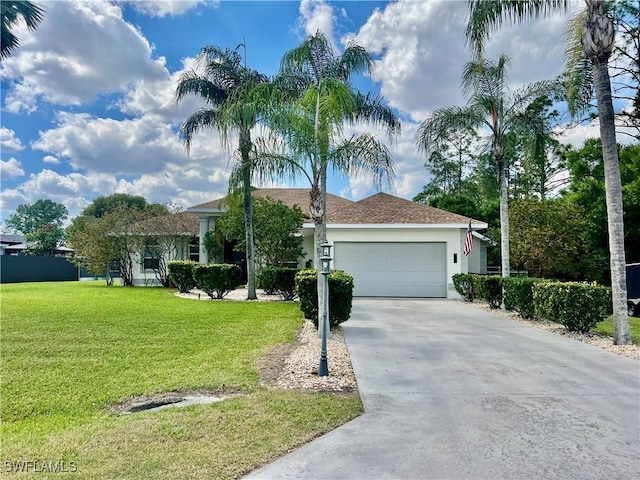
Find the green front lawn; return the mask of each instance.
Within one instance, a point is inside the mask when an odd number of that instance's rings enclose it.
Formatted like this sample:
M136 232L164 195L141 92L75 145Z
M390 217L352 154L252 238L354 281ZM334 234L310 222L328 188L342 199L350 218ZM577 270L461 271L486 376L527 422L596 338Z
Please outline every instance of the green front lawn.
M609 316L607 319L597 324L596 327L591 330L593 333L597 333L606 335L613 336L613 316ZM629 325L631 337L634 344L640 344L640 317L629 317Z
M235 478L358 415L362 409L359 399L313 394L266 390L260 386L255 362L271 346L292 341L302 320L297 304L268 302L196 301L177 298L167 289L107 287L101 282L12 284L1 286L1 389L2 447L1 462L29 461L72 462L77 469L72 478L138 478L142 479L189 478ZM241 390L244 395L215 404L120 416L110 413L112 405L132 397L166 391L204 390Z

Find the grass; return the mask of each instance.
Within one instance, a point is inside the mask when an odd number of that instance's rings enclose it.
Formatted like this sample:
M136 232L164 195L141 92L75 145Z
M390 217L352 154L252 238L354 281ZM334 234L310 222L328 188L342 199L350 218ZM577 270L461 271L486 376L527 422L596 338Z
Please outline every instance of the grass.
M609 316L607 319L597 324L596 327L591 330L594 333L604 334L606 335L613 336L613 316ZM640 317L629 317L629 326L632 342L635 344L640 344Z
M74 461L74 478L162 479L167 478L236 478L358 415L363 410L359 399L295 392L267 390L260 386L255 364L270 346L291 342L303 320L296 304L269 302L202 302L180 299L167 289L108 287L99 282L14 284L1 286L1 415L2 451L0 461ZM124 416L112 415L109 408L130 397L170 391L239 389L244 395L219 403Z

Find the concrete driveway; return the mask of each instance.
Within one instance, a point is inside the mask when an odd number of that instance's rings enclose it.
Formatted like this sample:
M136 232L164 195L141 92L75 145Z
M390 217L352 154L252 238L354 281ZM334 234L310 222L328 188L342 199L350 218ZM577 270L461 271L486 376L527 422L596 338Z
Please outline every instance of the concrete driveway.
M640 479L640 363L577 341L555 335L455 301L395 299L355 299L352 317L343 327L365 409L365 414L250 475L248 478L279 479Z

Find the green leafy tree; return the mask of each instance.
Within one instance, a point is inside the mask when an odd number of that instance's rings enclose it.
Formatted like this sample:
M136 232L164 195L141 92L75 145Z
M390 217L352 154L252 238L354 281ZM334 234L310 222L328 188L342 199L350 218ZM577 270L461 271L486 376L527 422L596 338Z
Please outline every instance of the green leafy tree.
M613 313L614 317L614 344L630 344L629 320L627 315L623 204L622 189L616 138L616 128L608 63L615 45L615 31L611 14L606 12L604 0L585 0L585 8L569 25L567 37L567 75L569 79L569 104L571 112L578 113L585 109L584 89L575 86L593 84L596 100L605 171L605 182L611 275ZM489 0L469 0L469 21L466 33L468 41L478 56L482 54L484 42L496 28L505 22L522 21L529 18L544 16L554 12L567 10L569 0L525 0L516 2ZM580 79L591 79L587 83Z
M40 199L32 204L22 204L17 207L15 213L6 219L5 224L11 230L26 235L34 233L39 229L48 225L53 225L61 227L68 214L66 207L61 204L48 199Z
M1 25L0 59L4 60L10 56L11 52L15 50L19 45L19 38L11 31L22 19L30 30L35 30L42 20L44 15L44 10L41 6L29 1L17 1L3 0L0 3Z
M568 167L570 176L570 184L563 194L565 200L582 207L589 221L588 235L586 240L590 245L592 269L588 272L588 278L604 283L609 283L609 258L605 182L601 143L599 139L588 139L580 149L567 148L562 154ZM640 244L640 145L628 145L619 148L620 168L623 194L625 239L626 256L631 263L640 261L640 254L636 246Z
M169 212L166 206L156 203L150 203L143 197L119 193L110 195L97 197L82 211L80 215L73 218L66 230L67 236L72 236L86 228L90 224L101 218L105 215L121 209L144 212L144 218L149 217L168 214Z
M585 240L588 230L588 219L580 206L558 200L543 200L525 199L512 202L510 210L511 259L516 268L528 270L530 276L541 278L555 278L565 280L583 279L582 270L589 259L588 244Z
M263 266L285 266L303 256L304 252L302 245L303 238L299 234L304 222L304 215L299 206L289 207L281 201L266 197L255 197L253 201L253 216L254 236L257 264ZM228 204L228 211L216 222L216 226L227 240L237 241L235 249L243 252L246 245L245 240L243 210L239 202L229 199Z
M183 74L178 84L176 94L177 101L181 101L186 95L196 95L205 102L205 106L194 113L183 123L180 129L188 152L194 136L200 131L213 129L219 133L224 143L229 143L232 133L237 133L239 137L237 156L244 202L245 229L248 299L256 299L255 284L255 270L251 194L251 175L254 168L252 157L254 146L251 136L251 130L259 121L264 103L257 93L257 86L269 82L266 76L248 68L236 50L225 49L215 46L207 46L202 49L198 57L200 64L204 69L203 75L192 70Z
M475 154L479 149L479 137L473 128L468 128L463 126L444 133L433 148L432 152L425 162L425 167L432 177L430 184L438 187L444 193L455 193L459 195L463 193L463 182L467 173L467 168L475 162Z
M68 214L66 206L48 199L40 199L32 204L22 204L18 206L15 213L6 219L5 224L11 230L25 235L27 247L23 252L28 255L45 256L54 256L57 249L64 241L65 235L62 225Z
M117 270L124 286L133 286L133 270L136 258L145 248L148 240L140 228L140 223L149 218L150 213L123 205L119 205L110 212L106 213L97 219L89 220L85 217L83 228L78 228L68 231L68 242L75 250L75 257L74 262L78 265L86 268L92 273L106 276L107 284L112 283L110 275L112 269Z
M35 231L26 235L27 248L22 252L27 255L40 256L55 256L59 246L64 238L64 230L58 226L53 224L49 224L41 227Z
M167 213L166 207L156 204L149 204L145 198L141 196L137 196L121 193L117 193L107 196L103 196L97 197L82 211L81 215L96 218L100 218L107 213L112 212L120 206L125 206L131 209L142 211L150 209L154 210L157 209L159 213Z
M502 276L510 275L508 198L508 183L505 159L505 137L513 129L528 126L535 129L536 124L531 121L529 106L538 98L553 93L557 87L554 83L545 81L528 85L514 92L510 92L506 86L506 68L509 59L503 55L496 61L484 59L470 62L465 65L462 79L464 91L469 101L465 107L447 107L436 110L431 116L421 123L416 136L418 147L428 157L451 131L484 127L490 132L491 154L497 168L500 197L501 254Z

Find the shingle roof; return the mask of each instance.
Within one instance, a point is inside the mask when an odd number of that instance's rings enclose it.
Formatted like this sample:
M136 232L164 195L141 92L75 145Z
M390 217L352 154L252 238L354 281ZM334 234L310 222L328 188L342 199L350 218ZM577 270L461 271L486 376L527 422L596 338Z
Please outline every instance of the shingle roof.
M279 200L289 206L298 205L302 210L305 216L310 219L311 217L309 206L310 200L310 189L300 188L263 188L254 190L253 196L262 197L269 197L275 200ZM347 199L327 193L327 211L337 210L353 203L353 202ZM187 211L216 210L220 210L223 205L225 199L221 198L213 201L190 207Z
M464 216L414 202L384 193L379 193L336 210L328 210L327 223L334 224L465 224L469 223L469 218ZM471 223L485 223L473 219Z
M139 228L150 233L163 233L174 234L197 235L199 231L199 219L197 215L193 213L185 211L173 213L150 218L138 224Z
M419 225L428 224L468 224L469 218L464 216L414 202L398 197L384 193L380 193L356 202L331 194L327 194L327 224L415 224ZM254 196L269 197L281 201L289 206L298 205L309 220L311 218L309 207L309 189L281 188L264 188L253 191ZM224 197L213 201L190 207L187 211L219 210L223 207ZM472 223L476 224L485 222L473 219Z

